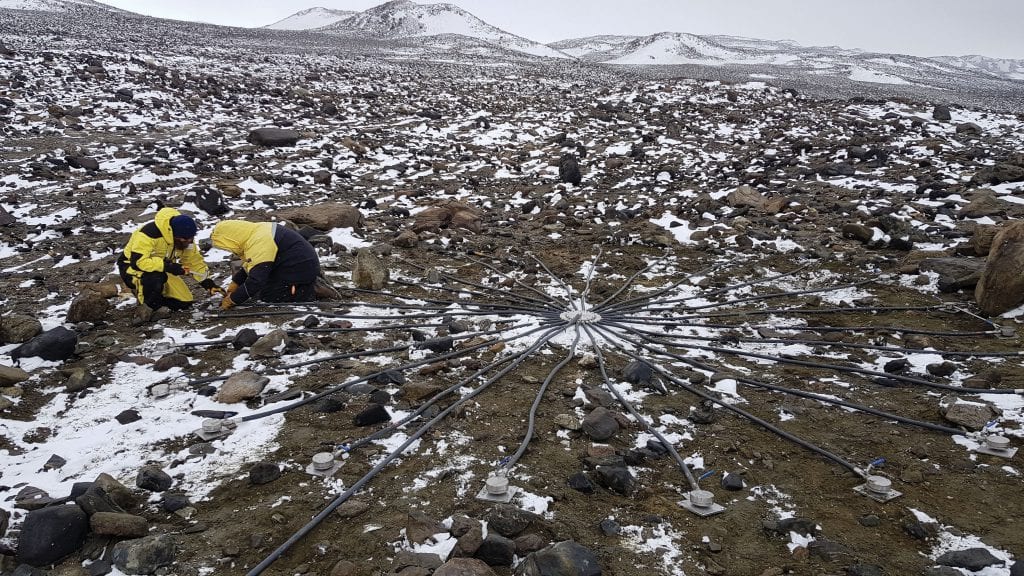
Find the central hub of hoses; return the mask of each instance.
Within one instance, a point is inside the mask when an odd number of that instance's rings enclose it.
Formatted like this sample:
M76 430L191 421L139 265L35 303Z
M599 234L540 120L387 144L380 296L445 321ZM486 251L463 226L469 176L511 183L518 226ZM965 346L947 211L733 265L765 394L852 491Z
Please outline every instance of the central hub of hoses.
M570 310L560 314L560 318L565 321L575 324L591 324L599 322L601 320L601 316L594 312L588 311Z

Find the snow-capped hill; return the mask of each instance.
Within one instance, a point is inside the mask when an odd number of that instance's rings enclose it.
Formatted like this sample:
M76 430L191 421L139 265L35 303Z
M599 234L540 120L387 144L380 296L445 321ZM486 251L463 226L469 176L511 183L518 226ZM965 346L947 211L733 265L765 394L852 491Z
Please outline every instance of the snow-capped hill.
M706 38L721 45L732 49L747 50L774 51L780 51L787 50L792 51L802 49L802 46L793 40L771 40L725 35L711 35Z
M420 5L408 0L394 0L354 15L325 28L324 32L347 35L358 34L380 39L399 39L418 38L446 34L455 34L483 40L505 49L546 57L563 58L568 56L543 44L514 35L494 27L456 6L449 4Z
M309 30L328 26L357 14L357 11L337 10L320 7L315 7L300 11L272 24L265 26L263 28L282 30Z
M583 38L564 40L548 44L552 48L574 57L590 61L605 61L619 56L626 45L638 39L637 36L602 35Z
M685 33L665 32L635 39L622 47L623 55L608 61L608 63L641 65L646 64L711 64L745 59L746 55L703 37Z
M991 58L978 55L970 55L966 56L946 56L934 57L933 59L960 69L987 72L1003 78L1014 80L1024 80L1024 60Z
M0 9L28 10L35 11L58 12L66 12L74 7L83 6L113 11L122 11L113 7L91 0L0 0Z

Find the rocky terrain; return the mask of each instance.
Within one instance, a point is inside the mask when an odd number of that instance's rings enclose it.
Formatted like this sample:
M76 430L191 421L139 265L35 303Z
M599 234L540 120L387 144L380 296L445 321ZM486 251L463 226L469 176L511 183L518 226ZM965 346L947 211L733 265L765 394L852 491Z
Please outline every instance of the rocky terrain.
M272 30L246 30L148 19L82 4L60 13L0 10L0 299L0 571L4 574L500 574L839 574L1018 575L1022 569L1020 445L1024 430L1019 330L1024 194L1024 118L1009 105L985 110L969 90L938 103L880 90L818 99L793 86L589 64L475 50L465 38L434 38L430 45ZM224 313L197 288L194 311L133 328L134 300L118 286L113 263L129 234L165 205L196 216L201 246L219 219L277 220L307 234L343 298L306 307L250 306ZM509 505L475 498L496 473L515 488ZM889 481L900 496L882 503L857 491L869 477ZM342 464L326 478L306 474L314 456L328 451ZM707 489L724 511L705 517L692 512L696 488ZM217 280L226 284L231 264L226 252L206 253ZM986 453L1001 438L1010 449Z

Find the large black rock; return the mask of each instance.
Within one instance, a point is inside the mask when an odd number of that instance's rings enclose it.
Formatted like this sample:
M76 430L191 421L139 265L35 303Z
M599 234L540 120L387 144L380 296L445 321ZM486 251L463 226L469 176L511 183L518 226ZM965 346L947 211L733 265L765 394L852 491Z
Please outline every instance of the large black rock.
M566 154L561 157L559 163L559 177L561 182L566 183L571 183L578 186L581 183L582 177L579 164L577 158L571 154Z
M161 567L170 565L175 562L176 546L170 536L162 534L138 539L119 542L114 545L112 552L113 563L122 571L131 574L153 574Z
M554 544L530 555L518 566L515 572L515 576L600 576L602 571L596 555L589 549L573 541L569 540Z
M490 566L511 566L515 553L515 543L511 540L495 533L489 533L475 552L474 557L481 560Z
M379 404L371 404L353 418L356 426L368 426L383 423L391 420L391 416L387 411L385 407Z
M43 508L29 512L25 519L19 536L17 558L20 562L33 566L45 566L54 564L80 549L84 543L89 530L89 520L87 514L77 505L64 505Z
M636 480L626 466L597 466L598 480L603 486L615 492L625 496L631 496L636 488Z
M298 131L287 129L269 127L256 129L251 131L248 136L248 141L255 145L272 147L293 146L297 143L301 136Z
M158 466L150 465L140 469L137 475L136 482L137 487L153 492L162 492L167 490L173 485L173 479Z
M58 327L46 331L38 335L11 351L10 355L13 360L28 357L38 357L50 361L62 361L72 356L78 343L78 335L73 331L58 325Z
M935 562L939 565L965 569L974 572L979 571L989 566L1002 565L1003 561L997 558L987 548L973 548L965 550L951 551L940 556Z
M654 377L654 372L652 366L646 362L639 360L635 360L627 364L623 370L623 378L628 382L632 384L643 385L650 385Z
M193 190L195 204L206 213L215 216L224 214L229 211L229 207L222 193L218 190L212 188L202 187L198 187Z

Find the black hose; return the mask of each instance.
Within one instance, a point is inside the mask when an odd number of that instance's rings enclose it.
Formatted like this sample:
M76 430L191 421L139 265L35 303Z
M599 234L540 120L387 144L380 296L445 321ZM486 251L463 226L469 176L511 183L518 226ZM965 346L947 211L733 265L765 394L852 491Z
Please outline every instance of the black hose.
M733 305L743 303L808 294L828 292L860 286L877 281L875 279L871 279L845 285L822 288L817 288L794 291L780 292L734 299L721 302L692 306L677 306L674 310L686 312ZM666 304L685 301L693 298L686 298L678 300L666 300L658 303L661 304Z
M732 379L751 386L758 387L796 396L812 399L826 403L842 406L889 419L906 424L949 434L963 434L961 430L946 427L928 422L908 418L862 405L809 392L779 386L748 378L736 374ZM636 346L654 353L708 372L717 372L716 368L693 359L645 344L621 335L614 336L620 338ZM638 360L640 359L620 347L626 354Z
M418 417L430 407L444 397L463 387L470 382L488 372L492 369L505 363L521 360L523 354L518 354L499 359L484 367L479 369L474 373L454 384L448 388L437 393L421 405L413 412L398 422L392 423L381 430L361 439L348 443L345 449L350 451L377 439L384 437ZM547 341L554 332L563 329L565 325L558 325L542 337ZM526 336L542 329L538 328L519 337ZM526 352L528 353L536 350L532 347ZM505 371L499 374L504 375Z
M690 275L682 280L652 294L638 297L615 304L603 309L613 313L621 313L645 308L641 303L646 302L660 305L669 303L682 302L698 298L705 298L739 289L745 287L769 282L794 275L807 268L810 264L805 264L790 272L779 274L775 276L753 280L721 288L713 291L679 299L672 299L661 301L653 301L662 295L669 292L682 283L699 274ZM631 303L633 305L622 306L627 303Z
M418 343L415 342L388 347L380 348L316 358L311 360L273 367L277 370L286 370L314 364L374 355L387 352L396 352L415 347ZM507 329L499 329L462 334L452 337L453 341L469 339L487 335L498 334ZM191 380L186 384L193 386L227 379L230 375L219 375Z
M476 288L490 292L504 298L513 298L525 303L543 306L558 305L565 305L548 295L524 284L502 272L496 270L491 266L478 261L471 261L488 268L507 278L509 278L515 283L541 295L541 299L533 298L529 297L509 291L503 291L492 287L458 278L445 273L441 273L442 277L452 282ZM426 270L426 268L410 261L406 263L421 270Z
M549 373L541 385L536 395L533 403L529 412L527 429L523 439L515 453L503 464L503 468L510 469L515 465L525 452L534 434L535 426L536 413L549 385L554 378L576 355L576 350L580 337L579 330L577 329L574 341L567 356L556 365Z
M608 320L658 326L664 326L672 328L683 326L698 328L729 329L746 328L756 329L760 328L779 329L771 326L752 326L744 324L708 324L702 323L686 324L690 320L699 320L712 317L743 317L776 313L794 312L804 314L833 313L839 310L828 310L820 312L800 310L771 310L761 311L752 310L748 311L724 313L720 314L692 315L673 317L669 319L661 319L649 316L637 316L603 315L602 318ZM999 331L992 330L967 332L922 330L897 326L820 326L802 325L804 326L785 327L781 329L814 331L823 332L894 332L908 334L954 337L967 337L993 335L999 334Z
M504 272L498 269L492 265L481 260L477 260L472 258L466 257L469 261L484 267L510 280L517 285L526 289L540 296L541 300L550 304L560 306L569 306L568 302L557 298L540 290L535 287L526 284Z
M640 275L652 269L666 258L667 254L659 257L640 270L636 272L626 280L621 287L604 300L592 307L592 311L599 312L609 305L614 299L627 290ZM690 278L688 277L679 281L670 288L671 288L686 281Z
M314 328L292 329L284 330L289 335L328 333L359 332L364 332L371 328L363 327L349 327L345 328ZM425 324L405 324L376 326L370 327L375 331L404 330L427 328L441 328L450 325L446 323L427 323ZM234 343L236 337L215 340L186 342L174 345L175 348L180 348L224 345Z
M497 304L484 302L464 303L460 301L450 301L452 305L484 307L485 306L499 306L518 310L526 312L542 312L551 309L551 303L537 301L533 299L515 298L511 299L519 305L508 304L510 303ZM432 289L460 294L465 293L483 298L492 298L500 296L506 300L515 293L507 292L502 292L494 289L494 294L465 289L455 289L444 287L432 287ZM397 283L413 287L422 287L419 284L407 283L396 281Z
M418 440L437 423L460 406L480 393L491 384L523 361L533 352L541 347L564 327L559 327L550 331L529 349L518 355L519 360L482 384L472 392L442 411L436 416L424 424L404 442L344 492L338 496L325 508L304 526L297 531L258 565L248 572L246 576L258 576L294 544L316 527L350 497L360 489L389 464L403 453L411 445Z
M464 349L451 352L438 356L433 356L376 372L366 376L330 388L324 391L282 407L258 413L251 414L244 417L240 421L249 421L284 412L306 405L320 398L346 389L355 384L367 381L378 375L395 370L405 370L423 365L466 355L474 351L491 346L499 342L509 342L532 334L546 328L546 326L540 326L522 334L504 339L491 339Z
M870 407L814 393L783 387L736 375L732 379L747 385L814 400L855 410L901 423L952 435L964 434L963 430L905 417ZM715 372L714 367L702 363L688 358L662 351L656 351L660 354L683 362L693 367L706 371Z
M686 348L744 357L763 359L779 363L832 370L836 371L866 375L937 389L972 394L1017 394L1021 391L1010 389L990 389L968 388L940 384L921 379L871 370L862 368L806 361L715 346L707 346L695 344L687 344ZM649 337L632 327L615 322L609 322L608 324L635 334L652 343L671 347L673 343Z
M817 446L794 435L752 414L727 403L684 382L669 372L656 365L651 367L669 381L683 389L701 398L708 400L717 405L763 427L779 436L818 454L850 470L859 476L863 476L862 470L838 455ZM626 354L636 359L640 359L636 355L624 350ZM611 341L615 341L617 335L611 334ZM597 329L602 331L607 330L599 325Z
M598 345L589 325L583 323L582 327L587 334L595 351L604 385L616 398L623 407L642 425L645 430L655 436L667 450L679 466L692 490L700 489L697 482L688 466L675 449L673 445L640 414L622 395L612 384L606 370L603 354Z
M933 350L855 343L797 339L734 337L686 335L677 335L663 334L639 329L638 332L653 336L679 341L697 340L702 341L719 341L725 339L739 343L766 344L796 344L812 346L826 346L840 348L864 349L886 352L914 354L933 354L947 356L1000 357L1007 357L1024 356L1024 351L1010 352L984 352Z

